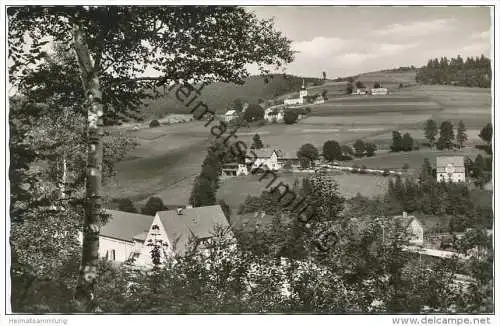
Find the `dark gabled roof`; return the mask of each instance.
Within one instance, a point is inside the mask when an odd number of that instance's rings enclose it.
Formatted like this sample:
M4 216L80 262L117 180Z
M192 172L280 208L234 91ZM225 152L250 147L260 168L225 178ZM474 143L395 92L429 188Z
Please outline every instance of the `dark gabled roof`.
M143 232L148 232L154 218L153 216L143 215L144 214L131 213L113 210L105 210L106 214L111 215L108 222L100 229L100 235L103 236L129 242L133 242L134 237Z
M443 168L444 170L448 164L452 164L455 168L457 172L465 172L463 171L458 171L462 168L464 168L464 157L462 156L438 156L436 159L436 165L437 169Z
M251 149L250 151L254 153L257 158L270 158L273 152L276 152L277 156L279 156L279 151L275 149L271 148L262 148L260 149Z
M210 238L213 234L213 232L217 226L228 228L229 224L225 216L223 211L219 205L208 206L184 209L180 215L177 211L162 211L157 213L167 234L169 240L174 248L176 253L183 255L187 248L190 238L194 236L199 239Z

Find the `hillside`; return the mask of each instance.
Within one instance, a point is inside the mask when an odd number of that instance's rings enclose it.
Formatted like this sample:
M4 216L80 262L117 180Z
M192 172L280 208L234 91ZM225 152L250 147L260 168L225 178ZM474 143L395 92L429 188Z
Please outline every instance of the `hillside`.
M250 76L241 86L233 83L215 83L205 86L199 99L207 104L212 109L220 113L225 112L234 100L238 98L245 102L257 102L259 98L265 100L274 98L284 94L296 91L301 87L303 78L308 85L319 85L323 83L322 79L314 78L304 78L290 75L276 74L269 78L267 84L262 76ZM144 110L144 114L146 118L159 118L164 116L169 113L188 113L188 110L175 98L175 94L171 94L153 101L144 102L148 105Z

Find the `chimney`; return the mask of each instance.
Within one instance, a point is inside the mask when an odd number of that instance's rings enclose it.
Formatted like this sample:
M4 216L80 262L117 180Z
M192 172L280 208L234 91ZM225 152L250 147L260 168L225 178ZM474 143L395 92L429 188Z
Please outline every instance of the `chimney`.
M403 218L406 219L407 217L407 213L405 210L403 213Z
M183 213L183 209L181 208L177 208L177 215L182 215Z

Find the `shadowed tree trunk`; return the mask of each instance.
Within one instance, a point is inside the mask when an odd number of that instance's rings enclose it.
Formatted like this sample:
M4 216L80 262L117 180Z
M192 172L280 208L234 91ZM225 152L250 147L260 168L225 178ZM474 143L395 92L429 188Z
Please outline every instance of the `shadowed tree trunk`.
M86 175L86 194L85 215L83 229L83 235L82 258L75 298L76 309L85 312L93 312L96 308L94 297L94 285L97 275L97 269L99 242L99 214L101 206L101 190L103 151L103 143L102 118L103 114L102 95L100 88L98 75L89 51L85 34L78 21L73 24L73 37L75 53L80 69L80 75L85 93L88 113L87 130L87 149L88 153Z

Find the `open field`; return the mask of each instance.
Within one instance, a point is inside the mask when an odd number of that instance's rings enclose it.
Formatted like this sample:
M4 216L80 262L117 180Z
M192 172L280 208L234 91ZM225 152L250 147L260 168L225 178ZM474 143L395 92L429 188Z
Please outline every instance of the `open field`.
M411 169L419 170L422 165L425 158L429 159L431 165L435 166L437 156L469 156L473 161L478 154L482 154L484 157L484 153L474 148L465 148L461 151L443 151L423 149L418 151L404 152L392 153L388 152L384 153L377 153L377 155L372 157L366 157L350 161L349 164L364 165L368 168L375 169L401 169L404 164L408 163Z
M433 115L433 118L439 122L449 120L456 125L459 120L463 120L467 128L471 128L479 129L492 120L492 106L491 89L451 86L429 85L410 87L402 89L400 93L406 95L425 96L440 104L443 109Z
M260 175L227 178L223 180L217 194L217 199L224 199L233 210L237 210L238 206L243 203L248 195L258 196L265 190L267 185L272 179L270 178L259 181ZM383 176L365 175L346 173L334 173L333 178L338 184L341 195L349 199L359 193L365 196L370 197L381 195L387 190L388 178ZM299 180L308 175L307 173L280 173L278 178L267 190L271 189L281 182L291 188L297 178Z
M110 183L104 186L104 194L114 198L127 197L133 200L141 200L166 188L190 176L199 173L201 163L206 154L205 149L208 143L209 130L203 126L204 122L195 121L187 123L153 128L146 128L130 132L131 136L135 137L139 145L134 150L130 152L125 160L116 164L117 174Z

